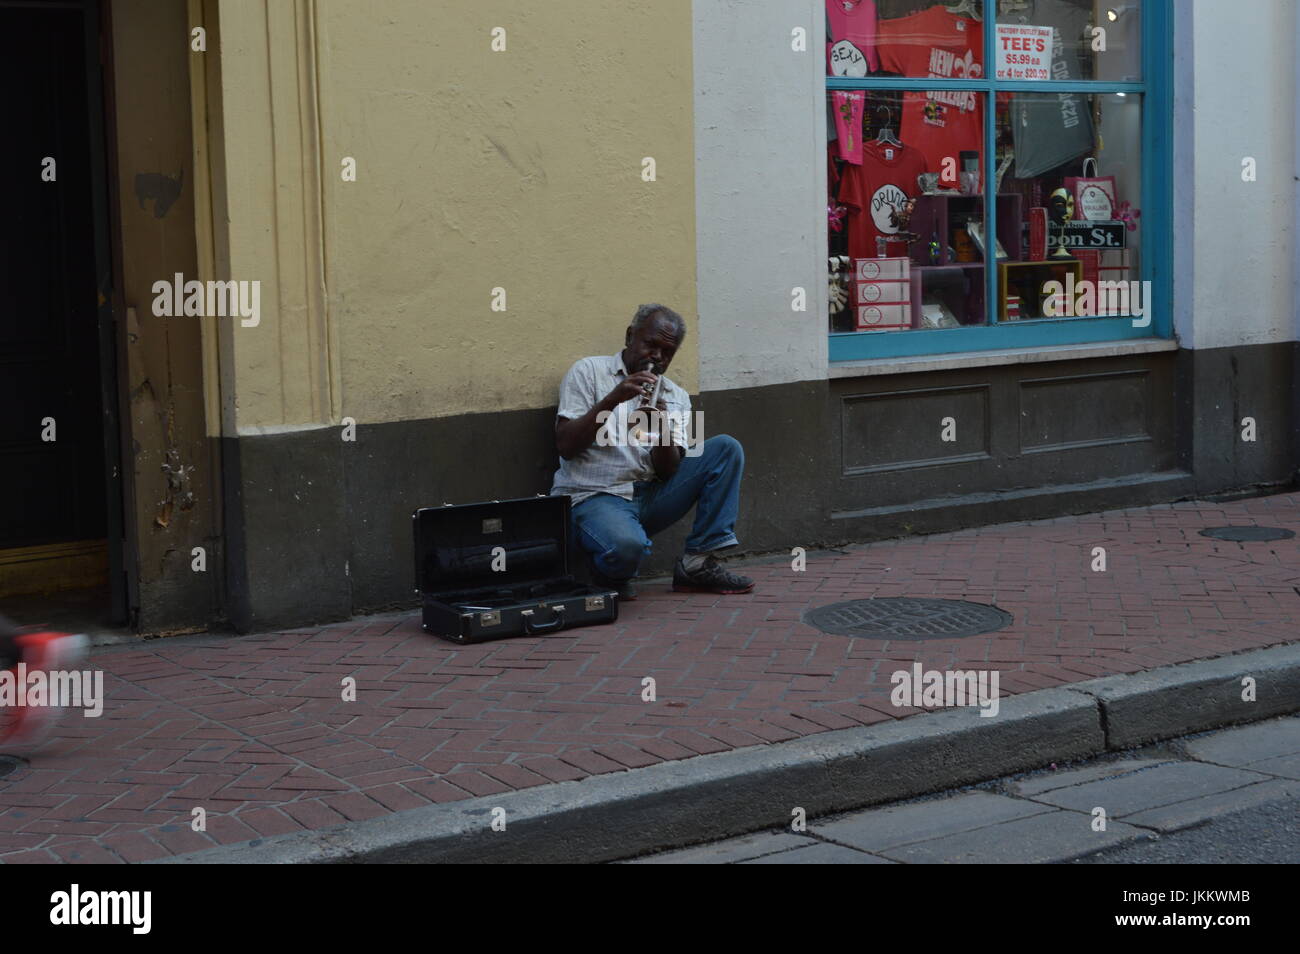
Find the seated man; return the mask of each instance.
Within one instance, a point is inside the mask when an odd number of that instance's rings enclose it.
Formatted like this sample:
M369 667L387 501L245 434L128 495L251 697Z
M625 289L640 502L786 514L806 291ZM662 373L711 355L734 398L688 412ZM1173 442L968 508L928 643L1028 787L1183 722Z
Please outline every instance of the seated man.
M690 400L685 391L664 376L658 407L645 409L643 429L635 411L659 379L651 367L664 374L686 334L682 317L660 304L641 305L625 332L625 348L615 355L580 358L562 381L555 430L560 462L550 494L571 494L574 538L592 560L594 581L618 591L623 599L636 598L632 579L651 548L650 537L670 526L696 506L694 526L674 570L673 590L735 594L751 591L753 581L723 569L713 554L739 545L734 530L744 458L740 443L726 434L707 438L698 456L685 456L685 425L690 415ZM644 443L636 442L644 429Z

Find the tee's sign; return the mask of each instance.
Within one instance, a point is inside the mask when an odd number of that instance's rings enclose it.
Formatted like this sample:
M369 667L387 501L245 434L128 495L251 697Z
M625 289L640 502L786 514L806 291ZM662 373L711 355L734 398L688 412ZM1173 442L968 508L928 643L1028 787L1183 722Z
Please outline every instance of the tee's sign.
M1053 35L1051 26L1001 24L997 24L996 48L996 78L1015 80L1046 80L1051 78L1050 71L1053 49Z

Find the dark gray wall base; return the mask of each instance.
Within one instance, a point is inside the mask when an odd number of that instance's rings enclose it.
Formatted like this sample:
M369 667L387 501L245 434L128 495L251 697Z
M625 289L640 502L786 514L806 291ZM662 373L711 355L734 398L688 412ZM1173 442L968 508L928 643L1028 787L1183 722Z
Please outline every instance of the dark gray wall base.
M800 383L702 394L694 405L704 413L704 435L731 434L746 448L746 466L737 531L744 552L771 552L1158 503L1262 484L1288 485L1297 467L1292 377L1297 345L1287 344L1203 352L1174 352ZM343 618L359 613L414 606L411 513L419 507L528 496L548 492L557 462L553 444L554 408L358 426L355 442L343 442L338 428L223 440L227 616L239 632ZM669 573L693 519L690 515L657 539L642 576ZM1254 417L1260 438L1252 444L1239 440L1240 420Z
M1198 493L1211 493L1233 488L1291 480L1300 462L1297 456L1296 373L1300 343L1289 343L1205 350L1180 349L1177 353L1177 406L1181 465L1196 475ZM1255 442L1242 441L1242 419L1248 417L1255 420L1257 435Z
M338 427L296 432L223 439L222 458L223 470L227 620L238 633L348 618L354 610L350 565L349 503L344 484L344 446Z

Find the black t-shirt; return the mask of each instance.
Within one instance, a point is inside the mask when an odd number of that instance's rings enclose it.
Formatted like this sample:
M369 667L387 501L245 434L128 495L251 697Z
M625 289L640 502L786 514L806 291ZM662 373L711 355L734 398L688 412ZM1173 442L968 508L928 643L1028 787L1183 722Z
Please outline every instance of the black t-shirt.
M1077 93L1053 94L1015 93L1010 111L1015 150L1015 177L1022 179L1038 176L1078 157L1090 154L1094 146L1094 131L1088 96ZM1030 0L1029 8L1018 12L1016 20L1027 25L1053 27L1052 80L1075 80L1083 78L1083 56L1092 43L1084 34L1091 22L1091 0Z

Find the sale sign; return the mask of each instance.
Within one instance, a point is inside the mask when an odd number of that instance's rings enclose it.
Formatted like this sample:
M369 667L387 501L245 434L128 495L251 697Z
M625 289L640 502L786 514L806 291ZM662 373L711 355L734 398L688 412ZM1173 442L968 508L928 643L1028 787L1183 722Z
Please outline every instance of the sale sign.
M1052 54L1052 27L1001 23L997 25L996 50L996 78L1015 80L1049 80Z

